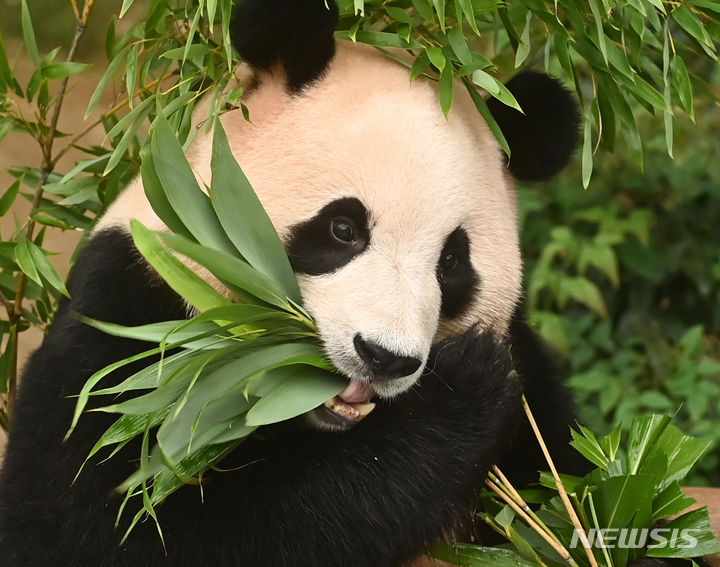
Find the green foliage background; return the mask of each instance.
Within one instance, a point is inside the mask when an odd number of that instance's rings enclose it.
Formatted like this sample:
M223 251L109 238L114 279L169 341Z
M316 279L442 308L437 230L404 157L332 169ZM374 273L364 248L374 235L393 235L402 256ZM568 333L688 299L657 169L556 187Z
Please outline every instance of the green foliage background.
M600 434L642 412L678 412L678 423L688 434L712 437L716 448L700 462L690 483L720 484L720 225L720 72L716 54L720 36L720 1L665 2L660 0L512 0L343 0L339 35L378 46L408 48L420 57L412 70L440 80L440 104L448 112L453 98L453 75L475 94L477 86L513 105L500 83L522 68L533 67L559 76L578 94L584 111L583 143L573 167L545 187L519 187L529 315L539 332L564 355L585 424ZM2 35L26 46L7 54L7 66L0 60L0 140L12 130L28 135L43 151L42 163L20 163L10 171L18 181L2 192L0 213L9 215L16 200L33 201L32 216L20 219L0 243L0 287L4 300L0 393L13 388L19 335L30 326L46 328L64 286L45 259L53 250L53 230L87 230L138 169L146 125L162 112L183 141L194 134L190 119L194 103L217 83L226 90L215 96L210 112L241 104L241 92L230 75L231 56L225 39L230 0L147 0L87 3L93 9L73 61L106 59L96 95L86 102L88 121L70 132L56 132L51 126L67 79L91 72L87 67L62 63L67 51L46 57L56 45L68 46L77 35L71 2L28 0L24 28L20 1L0 0ZM108 134L101 145L86 144L86 130L95 122ZM80 154L76 168L58 172L58 157L69 150ZM33 74L18 83L14 69L16 62L29 59ZM0 409L0 424L7 426L8 405ZM131 7L123 21L111 16ZM102 92L113 99L110 107L101 101ZM475 97L480 112L485 111L482 99Z

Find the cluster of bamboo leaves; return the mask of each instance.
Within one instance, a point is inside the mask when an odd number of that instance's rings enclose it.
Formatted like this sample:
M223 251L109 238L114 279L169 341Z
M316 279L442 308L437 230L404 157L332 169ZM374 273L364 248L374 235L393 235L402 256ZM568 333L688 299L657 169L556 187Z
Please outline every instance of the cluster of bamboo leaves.
M110 446L116 452L138 436L142 438L139 469L120 487L127 494L119 514L134 495L142 498L142 507L136 514L127 533L147 513L155 518L154 507L182 485L196 480L261 425L283 421L309 411L336 395L346 386L323 355L313 321L303 309L297 283L282 244L272 224L232 154L220 121L214 127L211 185L205 194L199 185L168 122L160 115L155 123L142 164L143 184L156 213L173 232L153 232L135 220L131 226L135 245L148 262L195 311L194 318L130 327L86 319L92 325L112 335L157 343L157 347L115 363L93 374L78 397L73 428L92 396L103 396L105 401L133 392L138 396L90 410L120 415L92 448L89 458ZM126 364L153 357L156 361L116 384L100 388L101 381ZM181 262L179 254L208 269L234 297L233 302Z
M0 242L0 302L6 314L0 322L2 349L0 361L0 426L8 428L17 377L19 334L31 327L46 328L65 289L47 257L53 252L45 247L46 229L86 231L139 169L145 130L161 112L183 142L195 132L191 117L199 97L209 96L208 123L227 108L241 106L243 90L234 77L235 61L228 35L233 0L124 0L118 14L106 21L90 18L96 1L60 3L52 9L75 10L78 26L67 56L61 61L59 48L41 55L26 0L21 0L22 48L13 57L0 37L0 141L10 132L23 133L36 142L42 153L41 163L13 166L14 182L0 195L0 213L7 214L19 198L31 203L29 215L19 218ZM720 4L718 0L675 2L660 0L521 0L506 3L495 0L341 0L337 36L372 45L394 57L389 48L405 49L417 57L411 75L425 74L439 81L441 107L448 113L454 97L452 77L458 78L507 151L505 140L489 113L482 92L514 107L518 105L502 82L523 67L542 67L574 87L584 108L583 182L588 185L597 146L613 151L617 139L638 164L642 164L642 143L636 123L643 109L663 116L668 150L672 151L672 125L681 112L693 119L694 93L709 97L708 78L717 60ZM77 46L88 26L106 26L104 51L108 63L86 105L86 121L74 131L60 132L56 126L64 97L75 80L92 72L89 65L78 62ZM57 172L58 161L70 151L82 154L73 169ZM98 145L87 144L87 134L100 124L106 138ZM30 61L30 79L21 79L21 60Z
M563 474L559 475L585 532L605 530L637 529L631 540L642 543L641 530L645 530L645 545L623 547L610 540L604 546L602 538L595 537L592 543L593 564L582 544L572 545L575 527L559 496L555 480L550 473L540 473L540 488L517 492L503 478L491 473L489 481L499 488L494 493L486 492L486 510L479 517L510 542L509 547L485 548L473 544L439 545L433 550L436 557L466 567L523 567L527 566L560 567L569 565L623 567L642 557L675 558L696 558L720 552L720 544L711 532L707 507L685 512L695 501L683 494L679 484L710 445L709 441L686 436L672 424L670 416L653 415L634 418L624 444L620 427L600 439L583 426L573 433L572 446L597 467L583 478ZM697 541L695 547L683 548L686 543L681 538L675 543L669 538L664 546L646 535L659 521L667 522L662 526L670 534L674 530L688 530Z

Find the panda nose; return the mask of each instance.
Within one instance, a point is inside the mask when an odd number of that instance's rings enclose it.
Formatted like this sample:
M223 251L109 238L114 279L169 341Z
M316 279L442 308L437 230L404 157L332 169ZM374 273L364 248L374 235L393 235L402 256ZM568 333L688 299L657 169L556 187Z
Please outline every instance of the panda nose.
M359 333L354 336L354 345L357 352L360 357L370 368L378 380L399 378L411 375L421 366L421 360L411 357L398 355L370 341L364 340Z

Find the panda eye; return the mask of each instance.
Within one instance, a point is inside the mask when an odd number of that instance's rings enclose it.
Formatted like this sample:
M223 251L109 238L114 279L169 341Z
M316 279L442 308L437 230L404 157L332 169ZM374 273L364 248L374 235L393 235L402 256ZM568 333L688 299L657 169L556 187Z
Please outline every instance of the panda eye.
M456 255L452 252L448 252L443 254L440 263L440 268L443 273L447 273L453 270L457 267L458 263L458 259Z
M330 231L333 238L342 243L352 243L355 238L355 228L352 222L346 218L342 217L333 219L330 224Z

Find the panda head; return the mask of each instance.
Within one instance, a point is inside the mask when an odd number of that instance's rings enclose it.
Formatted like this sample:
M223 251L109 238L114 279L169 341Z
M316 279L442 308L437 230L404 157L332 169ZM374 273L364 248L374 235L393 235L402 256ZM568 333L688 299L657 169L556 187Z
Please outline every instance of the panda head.
M312 412L313 420L325 429L352 425L362 405L375 395L389 399L411 388L424 370L432 345L446 337L473 327L501 336L505 333L520 296L521 270L513 179L546 180L565 165L577 142L578 110L570 94L551 78L535 73L520 74L507 85L523 107L524 115L493 101L488 102L511 147L512 159L508 161L462 85L456 83L454 103L447 119L441 113L435 81L422 77L411 83L408 68L369 47L333 39L338 12L334 2L322 0L242 0L234 13L231 32L234 45L247 64L241 73L250 122L238 110L221 115L233 151L284 242L297 276L307 311L315 318L328 356L351 383L337 399L339 411ZM199 178L209 182L211 143L200 138L187 154Z

